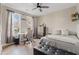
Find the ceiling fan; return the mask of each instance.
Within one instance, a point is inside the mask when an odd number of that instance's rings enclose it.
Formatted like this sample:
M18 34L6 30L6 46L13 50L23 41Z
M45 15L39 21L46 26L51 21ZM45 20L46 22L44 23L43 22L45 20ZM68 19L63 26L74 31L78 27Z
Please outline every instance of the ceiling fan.
M40 12L42 12L42 8L49 8L49 6L42 6L41 3L37 3L36 6L37 7L32 9L32 10L39 9Z

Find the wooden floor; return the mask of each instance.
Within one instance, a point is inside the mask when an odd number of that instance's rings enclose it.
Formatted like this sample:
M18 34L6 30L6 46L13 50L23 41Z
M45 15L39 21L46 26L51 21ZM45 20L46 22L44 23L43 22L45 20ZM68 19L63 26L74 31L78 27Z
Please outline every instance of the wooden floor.
M2 55L33 55L33 47L28 45L28 46L23 45L19 45L15 46L17 45L13 45L11 46L10 46L4 49L2 53Z
M36 39L35 39L32 44L24 45L23 44L19 45L15 46L17 45L12 45L4 49L3 48L2 55L33 55L33 47L37 45L38 45L38 44L40 40Z

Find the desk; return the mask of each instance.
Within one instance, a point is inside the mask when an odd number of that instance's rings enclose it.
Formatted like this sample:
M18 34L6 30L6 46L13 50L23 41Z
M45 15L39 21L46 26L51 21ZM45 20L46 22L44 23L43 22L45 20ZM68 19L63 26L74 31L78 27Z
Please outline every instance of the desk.
M13 38L14 42L15 45L19 45L19 38Z

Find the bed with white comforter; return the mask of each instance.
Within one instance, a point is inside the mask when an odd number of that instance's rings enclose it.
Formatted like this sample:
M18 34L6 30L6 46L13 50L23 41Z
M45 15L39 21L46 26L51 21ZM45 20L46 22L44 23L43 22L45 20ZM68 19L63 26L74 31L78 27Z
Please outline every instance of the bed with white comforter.
M46 39L51 41L53 46L57 47L58 48L66 50L70 52L72 52L78 54L79 54L79 41L77 37L72 35L68 36L58 35L47 35L47 36L40 38L42 39Z

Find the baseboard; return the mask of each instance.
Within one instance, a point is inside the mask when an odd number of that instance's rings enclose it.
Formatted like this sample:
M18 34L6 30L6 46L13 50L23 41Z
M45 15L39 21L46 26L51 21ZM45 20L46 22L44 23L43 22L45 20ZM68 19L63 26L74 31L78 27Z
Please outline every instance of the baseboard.
M15 43L7 43L9 44L4 44L2 47L2 49L4 49L9 46L13 45Z

